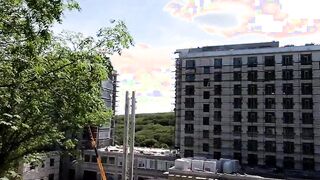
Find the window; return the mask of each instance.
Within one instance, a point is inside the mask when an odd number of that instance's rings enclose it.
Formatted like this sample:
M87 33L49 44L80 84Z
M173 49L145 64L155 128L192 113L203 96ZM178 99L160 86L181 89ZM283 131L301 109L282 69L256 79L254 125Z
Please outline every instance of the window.
M241 165L242 162L242 157L241 153L234 153L233 156L234 159L238 160Z
M185 133L188 134L193 134L194 130L194 125L192 124L185 124Z
M257 85L255 84L248 84L248 95L257 95Z
M210 91L204 91L203 94L203 99L209 99L210 97Z
M283 55L282 58L282 65L284 66L288 66L293 65L293 56L291 55Z
M248 140L248 148L247 146L248 150L249 151L257 151L258 144L257 140Z
M312 54L301 54L300 57L301 61L301 65L311 65L312 63Z
M236 125L235 127L234 125L233 134L236 135L241 135L242 131L241 125Z
M304 95L312 95L312 90L313 86L312 88L312 83L302 83L301 86L301 93Z
M283 84L282 90L283 92L283 94L288 95L292 95L293 93L293 84L291 83L289 84Z
M293 98L283 98L283 109L293 109L294 103L293 102Z
M194 98L185 98L185 108L194 108Z
M195 74L186 74L186 80L187 82L191 82L195 81Z
M53 158L50 158L50 166L54 166L54 162L55 162Z
M222 73L220 72L214 72L214 81L219 82L221 82L222 78Z
M208 104L203 104L203 112L209 112L210 110L210 105Z
M294 159L294 157L284 157L283 162L283 167L286 169L294 169L295 165L294 167L295 164Z
M193 150L185 150L184 153L184 157L193 157Z
M292 80L293 78L293 70L291 69L286 69L282 70L282 79L285 80Z
M313 99L311 98L302 98L302 109L313 109Z
M214 125L214 135L220 135L221 133L221 125Z
M97 158L94 154L91 158L91 162L97 163L95 162L97 162Z
M235 95L241 95L242 93L242 89L240 84L236 85L235 84L233 90L234 94Z
M234 139L234 145L233 143L234 149L234 150L238 150L241 151L242 149L242 144L241 139Z
M203 138L208 139L209 137L209 130L203 130Z
M210 79L207 79L207 78L203 80L203 86L205 87L209 87L210 85Z
M301 69L301 79L305 80L312 79L313 78L312 69L310 68L308 69Z
M275 71L273 70L267 70L269 71L265 71L265 79L263 80L268 81L275 80Z
M234 81L241 81L242 79L242 73L240 72L235 72L234 71L233 76Z
M186 60L186 69L194 69L195 67L195 60Z
M50 180L54 180L54 174L49 174L48 180L49 179Z
M221 111L214 111L214 121L219 121L220 123L222 116L221 115Z
M248 98L248 108L251 109L257 109L257 98Z
M221 138L216 138L212 139L214 140L214 149L220 149L221 147Z
M284 138L289 139L293 139L295 135L293 127L284 127L283 130L283 134Z
M242 98L234 98L234 108L241 108L242 104Z
M214 94L217 95L221 95L221 91L222 91L221 85L215 85L214 88Z
M146 164L147 164L146 159L139 158L138 161L138 168L145 168ZM108 177L108 179L109 179L109 178Z
M207 143L203 143L203 152L209 152L209 144Z
M293 112L283 112L283 123L288 124L292 124L294 121Z
M265 61L265 66L275 66L275 56L266 56L264 57Z
M216 159L220 159L221 157L221 152L214 152L214 158Z
M203 117L203 125L209 125L209 117Z
M290 142L286 141L283 143L283 152L287 154L293 154L294 153L295 145L294 147L294 142Z
M221 99L222 98L214 98L214 108L221 108L221 103L222 105Z
M258 79L257 75L258 77L257 73L258 75L257 71L248 71L248 81L257 81L257 77Z
M314 144L312 143L302 143L302 150L304 155L313 155L314 153Z
M266 84L265 87L265 94L268 95L274 95L275 93L275 85L273 84Z
M210 79L203 79L203 86L205 87L209 87L210 85Z
M186 85L185 88L185 94L188 95L194 95L195 90L193 85Z
M257 57L248 57L248 59L247 66L250 67L257 67Z
M275 123L276 119L275 114L274 112L265 112L265 123Z
M103 163L107 163L107 157L103 156L101 158L101 162Z
M185 120L194 120L194 111L185 111Z
M108 157L108 164L113 165L115 164L115 157Z
M276 152L276 142L274 141L265 141L265 151L268 152Z
M258 133L257 126L248 126L248 130L247 133L249 137L256 137Z
M258 117L257 116L257 112L248 112L248 122L257 122Z
M248 159L247 159L249 167L250 166L256 166L258 162L258 159L257 154L248 154Z
M303 170L314 171L314 169L315 163L313 158L303 158L303 163L302 161L303 166Z
M275 109L275 98L265 98L265 108L268 109Z
M277 134L276 133L275 127L266 126L265 129L265 133L266 137L273 137Z
M276 157L275 156L267 155L265 157L265 165L269 167L276 167Z
M184 141L185 146L189 147L193 147L194 141L193 137L185 137L185 143Z
M90 155L85 155L84 158L84 162L90 162Z
M219 69L222 68L222 59L220 58L218 59L214 59L214 67L215 69Z
M242 64L242 58L240 57L236 57L238 58L233 58L233 67L236 68L241 68Z
M210 66L204 66L203 69L203 73L206 74L210 74Z
M242 118L242 116L241 112L234 112L234 117L233 115L234 121L235 122L241 122Z
M302 123L305 124L313 124L313 113L302 113Z
M302 132L301 136L302 134L302 139L306 139L309 140L314 138L314 132L313 128L302 128Z

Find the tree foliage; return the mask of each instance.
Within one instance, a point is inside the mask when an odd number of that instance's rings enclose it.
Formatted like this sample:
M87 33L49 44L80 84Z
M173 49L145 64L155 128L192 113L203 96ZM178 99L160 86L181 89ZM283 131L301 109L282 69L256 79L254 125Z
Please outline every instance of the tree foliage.
M136 124L135 145L138 146L147 147L168 148L174 146L174 126L175 120L174 113L156 113L152 114L136 114ZM124 116L116 116L116 141L120 144L122 144L123 138Z
M0 176L17 166L18 162L26 155L38 152L44 152L48 150L54 145L58 145L64 149L72 149L76 142L75 136L67 136L66 132L73 134L89 124L99 125L105 123L111 114L105 107L100 95L101 81L107 78L112 68L108 57L114 52L121 53L121 50L133 44L132 39L125 25L122 21L115 22L112 27L101 28L95 37L86 37L79 33L65 32L55 37L50 29L55 22L61 22L61 16L65 8L79 9L79 5L71 0L66 1L58 0L1 0L0 5Z

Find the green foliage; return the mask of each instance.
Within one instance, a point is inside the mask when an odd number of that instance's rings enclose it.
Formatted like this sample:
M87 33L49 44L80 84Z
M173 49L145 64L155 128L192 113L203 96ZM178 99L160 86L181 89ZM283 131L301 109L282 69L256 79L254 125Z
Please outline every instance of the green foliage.
M135 145L138 146L149 147L168 148L174 146L174 126L175 120L174 113L165 113L143 114L136 114L136 124ZM123 138L124 116L116 116L116 142L122 144Z
M87 124L98 125L105 124L110 117L111 111L106 109L100 95L101 87L101 81L107 78L112 68L108 57L115 52L120 54L123 48L127 48L133 44L132 38L128 32L125 24L121 21L114 22L113 27L103 28L99 30L96 37L86 37L79 33L65 32L55 37L50 30L53 22L61 22L61 17L64 9L80 9L78 4L73 0L62 1L38 0L1 0L0 5L0 177L15 169L24 156L39 152L45 152L58 145L63 149L72 150L78 140L66 135L75 134Z

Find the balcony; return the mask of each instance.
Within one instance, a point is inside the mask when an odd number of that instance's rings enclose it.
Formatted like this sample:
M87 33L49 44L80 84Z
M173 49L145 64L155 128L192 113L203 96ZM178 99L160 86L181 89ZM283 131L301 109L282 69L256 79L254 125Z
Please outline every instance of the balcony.
M276 134L272 133L265 133L265 137L268 138L275 138Z
M258 132L247 132L248 137L257 137L258 136Z
M235 136L241 136L241 133L243 132L239 131L234 131L233 134Z
M284 133L283 136L284 139L294 139L295 134L293 133Z

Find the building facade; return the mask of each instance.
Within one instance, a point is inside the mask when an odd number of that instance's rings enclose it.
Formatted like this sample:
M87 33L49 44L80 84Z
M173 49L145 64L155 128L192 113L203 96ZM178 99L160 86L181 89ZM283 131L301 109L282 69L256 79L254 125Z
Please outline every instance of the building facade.
M39 165L34 162L32 163L27 163L21 164L20 170L21 174L23 180L59 180L60 157L60 156L59 152L55 151L54 151L46 153L43 157L42 160Z
M176 60L176 102L175 109L176 113L175 142L183 157L198 156L219 159L220 157L237 159L243 164L254 166L282 167L286 169L320 171L320 132L318 128L320 124L320 61L320 45L308 44L304 46L291 46L279 47L279 42L262 43L216 46L176 50L179 56Z
M174 160L176 159L176 155L175 151L171 151L167 149L143 148L135 147L134 164L134 179L139 180L149 180L154 179L163 180L168 178L168 174L163 174L170 168L174 166ZM95 154L94 150L85 150L83 153L83 159L75 163L69 162L68 169L68 173L61 179L76 180L96 180L101 179ZM107 148L102 148L98 150L102 162L107 176L108 180L122 180L123 150L122 146L110 146Z

